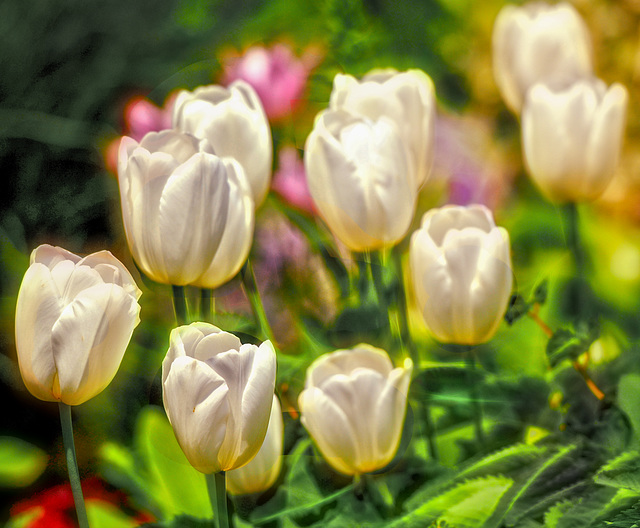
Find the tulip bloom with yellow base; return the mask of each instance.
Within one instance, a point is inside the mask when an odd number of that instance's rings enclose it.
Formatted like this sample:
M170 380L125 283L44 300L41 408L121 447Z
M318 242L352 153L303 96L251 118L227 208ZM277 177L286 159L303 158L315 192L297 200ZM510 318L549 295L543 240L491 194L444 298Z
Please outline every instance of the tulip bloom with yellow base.
M352 349L336 351L322 356L313 362L307 371L305 387L299 397L301 421L327 462L336 470L347 475L358 475L382 469L391 462L399 446L407 405L407 396L413 365L411 359L406 359L403 367L395 368L385 351L366 344L361 344Z

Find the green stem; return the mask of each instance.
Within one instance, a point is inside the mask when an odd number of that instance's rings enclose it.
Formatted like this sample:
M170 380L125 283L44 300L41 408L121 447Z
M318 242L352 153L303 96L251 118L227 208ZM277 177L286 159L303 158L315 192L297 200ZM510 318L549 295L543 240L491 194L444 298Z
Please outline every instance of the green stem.
M173 302L175 315L176 319L177 325L180 326L187 324L188 317L187 313L187 307L184 287L180 286L172 285Z
M466 356L468 379L470 393L473 410L473 414L476 439L481 449L485 446L485 441L482 424L483 420L483 414L482 403L479 397L477 384L476 383L476 363L475 350L470 346L468 346Z
M229 528L229 517L227 509L226 482L226 475L224 471L205 475L206 482L210 500L215 519L216 519L218 528Z
M357 278L355 281L355 288L357 289L359 297L358 301L361 303L368 297L369 290L368 269L365 253L354 252L353 257L357 264L358 270Z
M389 305L385 289L386 290L383 278L382 268L382 264L379 251L371 251L369 255L369 267L376 294L380 308L386 315L385 319L390 329L390 320Z
M398 316L401 343L407 350L416 370L420 371L420 358L414 342L411 336L408 321L408 309L405 289L404 274L401 257L401 253L397 245L391 251L398 282L398 289L396 293L396 308ZM424 433L427 439L427 443L430 457L437 461L439 457L435 436L435 428L431 416L430 404L428 400L417 402L417 420L421 429Z
M80 528L88 528L89 526L83 495L78 467L73 435L71 407L59 401L59 408L62 432L68 472L77 515Z
M572 296L570 303L577 321L583 320L588 307L584 305L586 300L584 295L585 279L585 272L586 256L581 241L579 231L579 215L576 203L568 203L565 207L566 217L567 239L567 243L573 255L575 267L575 275L577 282L575 287L572 292Z
M242 282L247 296L250 302L254 317L259 326L263 336L270 340L274 347L276 346L275 338L267 317L258 288L254 272L250 261L248 259L241 271Z
M204 322L211 322L213 318L212 301L212 290L208 288L201 288L200 293L200 320Z

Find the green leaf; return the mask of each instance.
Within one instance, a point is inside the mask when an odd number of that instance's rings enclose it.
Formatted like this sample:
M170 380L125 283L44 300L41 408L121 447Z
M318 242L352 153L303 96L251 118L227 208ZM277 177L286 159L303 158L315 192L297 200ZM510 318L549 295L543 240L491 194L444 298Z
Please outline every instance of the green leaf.
M555 367L557 364L566 359L576 360L582 354L588 350L591 345L599 336L599 326L595 323L584 323L575 330L569 329L558 329L548 341L546 351L551 367Z
M533 295L533 302L541 305L545 303L547 298L548 292L548 282L545 278L535 289Z
M640 528L640 500L631 507L619 513L610 520L606 521L602 524L602 527L613 528Z
M87 500L86 505L89 523L92 528L132 528L138 526L139 522L123 513L123 512L110 503L98 500Z
M634 373L630 373L621 377L618 385L617 400L620 407L629 419L633 428L633 436L637 445L640 444L640 392L637 387L640 387L640 375Z
M527 478L525 482L517 488L516 492L511 499L505 511L505 519L507 526L513 526L523 515L526 510L526 506L518 504L521 498L523 498L530 488L547 473L550 469L568 456L576 449L576 445L570 445L561 448L553 455L540 464L536 471Z
M520 471L535 462L540 460L548 452L548 448L540 446L523 444L515 444L491 454L471 464L455 476L456 480L473 478L491 474L508 474L512 471Z
M40 449L20 439L12 437L0 437L0 487L23 487L28 486L34 482L44 471L47 465L48 457L46 453Z
M630 490L640 494L640 453L634 451L624 453L607 464L595 475L594 481L599 484L616 488L622 488Z
M575 500L568 500L560 502L548 510L545 516L545 528L583 528L589 526L594 519L602 512L616 495L616 490L604 488L600 488Z
M528 313L531 308L531 305L525 301L523 297L517 293L511 296L508 307L504 317L505 321L510 325Z
M136 427L135 441L137 449L143 460L148 475L147 488L157 506L167 518L182 514L209 519L213 516L206 486L204 475L196 470L190 465L177 442L171 426L160 407L147 406L140 413Z
M513 484L513 479L501 476L493 476L464 482L440 495L435 497L413 511L388 525L397 528L421 528L435 521L444 522L458 528L483 528L485 524L493 514L503 496Z

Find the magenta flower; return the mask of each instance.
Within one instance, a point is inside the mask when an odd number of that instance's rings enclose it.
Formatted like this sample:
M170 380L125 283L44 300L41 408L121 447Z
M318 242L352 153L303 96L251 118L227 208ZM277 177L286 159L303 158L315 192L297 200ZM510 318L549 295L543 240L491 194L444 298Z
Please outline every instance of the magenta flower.
M301 210L315 215L315 207L309 191L305 172L304 163L298 155L296 148L292 146L285 146L279 151L278 158L278 167L273 177L272 186L273 190L277 193L289 204Z
M302 101L307 80L310 72L317 63L317 55L307 51L301 58L296 57L287 45L279 43L269 48L261 46L253 46L247 49L242 56L230 56L223 60L224 71L223 76L223 83L228 84L240 78L250 84L256 91L261 100L266 113L270 120L275 121L292 114Z
M125 134L139 142L148 132L159 132L159 131L172 128L172 114L175 97L175 93L166 100L163 108L157 106L148 100L140 97L133 98L127 104L124 112L125 130Z

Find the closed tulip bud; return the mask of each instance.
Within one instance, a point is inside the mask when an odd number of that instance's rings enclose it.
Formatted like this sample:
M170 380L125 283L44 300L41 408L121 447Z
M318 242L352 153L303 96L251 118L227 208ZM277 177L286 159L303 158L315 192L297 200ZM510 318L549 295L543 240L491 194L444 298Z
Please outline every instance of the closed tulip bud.
M364 343L350 350L340 350L320 357L308 367L304 391L299 396L301 420L323 456L334 469L349 476L375 471L384 467L391 462L399 446L407 405L407 396L412 370L412 361L406 358L403 368L394 368L386 352Z
M262 445L268 426L276 375L276 355L271 342L266 341L259 346L241 343L237 337L207 323L195 323L179 327L171 332L169 349L162 366L163 394L164 407L179 444L188 460L194 468L206 474L234 469L242 466L254 457Z
M68 405L79 405L100 393L112 380L118 369L134 329L139 322L139 306L137 301L141 293L127 269L109 251L101 251L82 258L59 247L41 245L32 252L29 267L23 279L18 295L16 310L16 346L20 371L26 387L37 398L47 401L58 401Z
M272 144L270 128L260 100L254 89L247 83L238 79L226 88L217 85L203 86L192 92L183 91L178 94L174 108L174 126L183 131L208 141L218 156L235 158L242 166L251 187L256 208L262 203L269 189L272 163Z
M192 284L207 272L221 243L229 216L243 215L235 210L240 204L230 204L230 197L239 169L232 163L207 152L208 143L174 130L146 134L140 144L128 137L122 139L119 155L119 182L124 225L129 246L135 260L144 273L157 282L178 285ZM246 226L243 235L253 229Z
M429 176L433 161L434 128L436 112L435 105L435 92L433 82L425 73L417 69L400 72L393 69L372 70L359 81L350 75L342 74L335 75L330 101L330 109L342 108L352 113L376 120L383 116L390 118L396 123L402 139L410 153L411 175L415 188L419 189Z
M320 114L305 144L305 168L311 195L320 214L334 235L353 251L376 249L397 243L407 232L415 210L417 193L409 172L409 155L393 121L385 117L374 121L340 110L329 110Z
M269 422L265 438L259 451L249 463L239 468L227 472L227 491L234 495L258 493L267 490L274 484L280 473L283 461L282 455L284 434L282 412L278 398L274 394Z
M540 2L534 2L523 6L506 5L500 12L494 24L493 39L493 65L496 82L507 105L514 113L519 114L527 92L532 86L540 82L559 84L568 84L579 78L592 74L592 50L590 37L587 27L575 8L564 2L553 6Z
M626 88L619 84L613 84L608 90L604 83L597 79L583 79L568 88L556 91L551 87L540 84L533 87L528 95L522 116L522 140L525 162L530 175L545 196L553 202L582 201L593 200L603 192L613 177L619 159L624 133L628 95Z
M494 335L504 315L511 294L512 282L509 236L505 229L496 227L491 212L482 205L448 206L428 211L423 217L421 227L412 236L410 246L410 267L416 299L425 321L435 338L442 342L470 345L486 342Z

